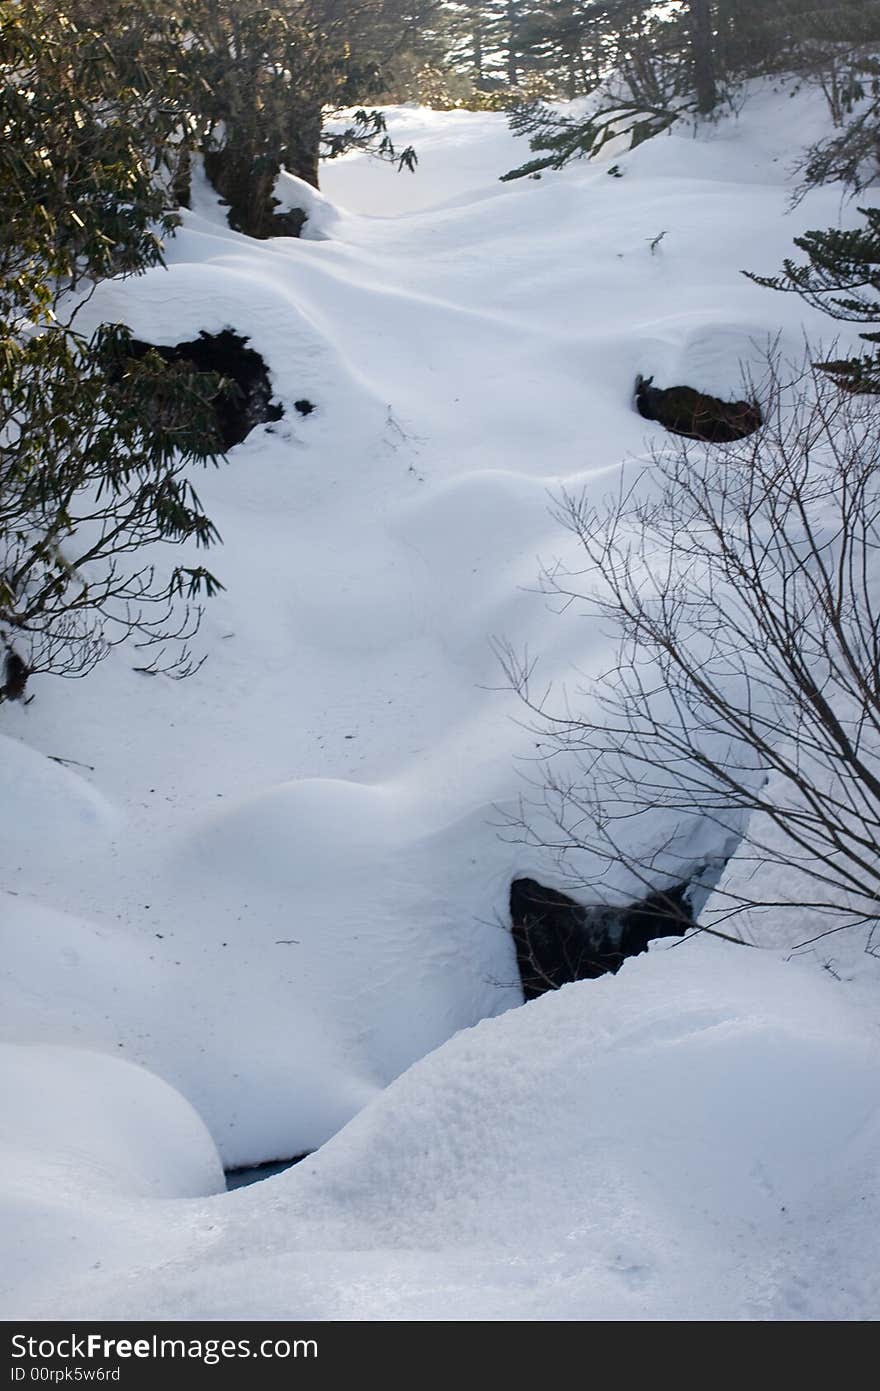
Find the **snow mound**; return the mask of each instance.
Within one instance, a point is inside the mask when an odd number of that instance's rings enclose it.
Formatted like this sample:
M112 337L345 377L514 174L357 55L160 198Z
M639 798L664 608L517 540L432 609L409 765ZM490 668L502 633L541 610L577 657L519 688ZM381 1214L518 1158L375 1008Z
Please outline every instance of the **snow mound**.
M5 1045L0 1048L0 1111L5 1174L16 1171L23 1176L37 1168L50 1176L58 1197L62 1191L97 1191L133 1197L191 1197L225 1190L219 1158L205 1126L187 1102L166 1083L137 1065L104 1054L47 1045Z
M202 1121L181 1096L159 1078L121 1059L78 1049L40 1045L1 1045L0 1050L0 1214L6 1260L0 1287L0 1308L13 1300L28 1303L44 1290L53 1270L66 1278L85 1276L127 1260L133 1241L149 1229L159 1199L189 1199L226 1190L218 1154Z
M492 636L540 658L540 680L561 683L589 719L590 682L615 662L611 627L553 607L536 582L542 564L579 564L551 509L562 487L600 503L647 464L656 430L632 408L636 373L740 397L739 362L755 365L770 338L799 357L803 333L828 334L825 315L744 279L743 270L775 272L802 231L841 220L839 188L816 189L791 212L789 160L819 129L820 102L766 87L734 119L656 139L617 159L623 178L582 162L532 181L497 181L527 154L498 113L388 112L394 144L419 147L415 176L352 154L325 169L323 196L282 180L280 197L309 203L305 237L255 242L232 231L200 173L165 270L99 286L77 323L126 322L140 339L168 345L232 327L264 358L285 418L250 433L222 467L193 475L202 502L224 539L208 560L226 590L209 604L199 643L209 660L186 682L144 678L134 649L118 646L84 683L32 679L33 703L2 706L0 838L6 1039L122 1054L161 1078L197 1110L229 1165L284 1158L334 1139L314 1158L256 1190L202 1200L131 1198L87 1146L70 1190L56 1178L54 1129L20 1194L21 1209L44 1213L13 1308L144 1316L497 1317L825 1317L832 1302L821 1238L835 1224L844 1233L833 1299L847 1316L869 1309L866 1248L876 1141L872 1126L876 993L838 995L834 979L709 944L671 949L523 1010L507 916L511 880L523 876L566 889L552 850L499 837L498 826L537 772L535 739L498 670ZM728 854L717 827L695 815L686 849L696 865ZM669 839L662 812L643 826L646 854ZM602 889L617 902L632 888L617 874ZM121 1089L140 1095L141 1074L119 1071ZM94 1198L76 1218L86 1173Z
M300 236L306 239L321 240L329 236L340 215L332 202L310 184L286 171L281 171L273 194L278 202L277 212L281 213L293 210L301 210L307 217Z
M3 887L15 885L36 890L50 882L55 873L84 858L90 859L101 849L105 849L119 830L123 819L114 807L75 769L43 755L17 740L0 735L0 873Z
M870 1316L877 1291L873 1228L878 1203L874 1175L880 1128L880 1040L852 1017L844 988L813 971L703 939L628 962L618 977L574 985L461 1033L405 1073L318 1153L281 1176L194 1207L184 1232L157 1211L154 1230L133 1240L129 1260L138 1277L97 1273L64 1282L36 1307L92 1317L169 1317L185 1307L199 1317L334 1318L730 1319ZM847 1231L847 1281L830 1295L819 1273L827 1256L827 1234L855 1204L861 1204L861 1229Z
M459 110L444 112L411 105L385 109L387 130L398 150L413 144L419 160L415 173L399 172L395 166L355 150L324 164L320 179L332 202L383 219L412 213L503 191L497 181L501 174L523 160L524 143L510 133L505 115ZM338 122L344 128L347 122L344 112Z
M567 1240L583 1221L603 1240L626 1235L637 1212L640 1228L660 1241L672 1229L679 1241L715 1224L774 1223L787 1204L804 1199L833 1171L841 1151L880 1106L878 1041L852 1022L844 992L811 973L740 948L701 943L685 951L659 950L626 964L619 976L573 986L465 1032L412 1068L328 1146L313 1171L317 1190L361 1220L381 1227L387 1240L431 1245L476 1238L521 1248ZM394 1192L394 1207L384 1212L377 1195Z

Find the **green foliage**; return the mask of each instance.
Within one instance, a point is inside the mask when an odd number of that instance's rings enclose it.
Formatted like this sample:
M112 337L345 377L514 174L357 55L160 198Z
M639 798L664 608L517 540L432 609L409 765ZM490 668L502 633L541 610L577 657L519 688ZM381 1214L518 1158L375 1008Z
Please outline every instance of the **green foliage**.
M554 83L553 96L594 94L602 109L579 122L537 109L514 112L513 129L530 136L538 156L507 176L515 178L562 166L570 159L595 156L612 136L630 134L632 145L665 128L682 115L710 116L725 102L736 101L741 82L753 76L776 74L819 85L826 95L837 131L806 153L803 163L805 184L841 179L857 190L873 180L878 170L878 125L880 121L880 0L822 4L809 0L689 0L666 6L643 0L562 0L554 5L525 5L518 32L520 70L542 72Z
M317 184L318 158L358 146L412 169L415 152L394 150L381 113L360 107L343 129L323 133L324 108L351 105L377 87L384 62L434 2L311 0L150 0L64 0L0 0L0 177L5 211L0 230L0 646L18 674L0 687L0 698L21 698L27 677L36 672L82 675L116 642L132 634L149 649L144 668L183 674L194 665L186 644L198 625L200 600L220 586L204 565L171 565L166 546L208 547L218 538L187 475L192 465L218 462L222 452L213 401L232 385L149 354L131 356L124 326L106 327L90 338L75 329L77 309L102 277L138 274L163 264L163 240L176 226L194 152L200 152L237 228L261 237L275 230L273 186L282 166Z
M349 124L342 129L327 130L322 133L322 158L333 159L353 149L365 150L377 158L396 163L399 171L406 169L413 173L418 162L416 151L411 145L399 150L395 147L388 132L385 118L382 112L376 109L368 111L362 108L352 112Z
M529 76L515 89L504 86L493 86L491 90L477 85L472 77L446 64L435 64L416 61L417 55L409 54L400 62L396 62L388 76L388 85L377 98L385 103L413 102L436 110L509 111L512 105L527 94L537 99L549 95L549 84L539 75Z
M158 570L142 551L151 542L208 546L217 537L185 472L188 464L218 460L220 450L211 402L222 386L214 377L169 368L155 353L136 363L127 356L128 333L121 327L107 327L89 339L72 327L77 305L102 276L137 274L162 262L162 238L175 224L168 187L179 147L184 79L173 61L175 26L163 30L161 11L145 22L138 8L122 3L116 9L118 32L111 45L99 20L74 3L62 14L44 0L0 5L0 166L6 215L0 227L0 646L20 675L0 688L0 698L23 696L26 677L35 672L83 675L113 644L133 632L153 650L145 665L182 673L193 665L185 644L199 622L196 600L219 584L201 565Z
M511 131L516 135L530 134L530 149L545 152L502 176L502 182L537 175L547 169L560 169L573 159L596 157L608 142L619 137L628 138L628 148L632 148L672 125L680 113L674 110L647 111L641 107L628 106L618 99L601 108L589 118L579 119L559 114L543 103L517 105L510 114Z
M169 141L180 121L174 105L175 74L168 67L168 46L153 35L127 35L111 48L103 34L41 0L0 6L0 133L0 185L3 189L3 222L0 228L0 313L21 313L33 321L44 319L60 288L69 289L80 280L136 271L161 260L161 233L175 222L156 174L159 167L172 168L173 148Z
M190 39L186 48L193 141L204 153L207 176L230 207L230 225L252 236L267 237L278 231L273 190L282 167L317 187L321 157L332 158L351 148L363 149L411 170L416 162L412 150L397 151L389 137L381 111L365 111L361 103L381 91L383 67L406 37L422 7L410 7L402 0L363 0L357 7L329 0L196 0L185 10ZM326 112L358 106L355 118L343 130L323 131Z
M804 80L820 85L825 94L835 129L832 135L809 148L801 163L802 183L795 197L796 202L814 185L839 181L849 192L859 192L876 179L880 167L880 5L874 0L861 4L840 3L824 6L789 0L783 15L765 16L764 25L774 25L783 57L776 59ZM811 231L795 239L795 247L806 256L805 264L786 258L780 276L747 275L758 284L797 295L837 320L867 324L880 324L880 209L861 208L865 226L851 230ZM880 394L880 347L872 352L817 364L845 390L862 394ZM880 331L862 333L864 342L880 346Z
M569 7L566 33L570 44L576 30L580 36L578 49L579 83L569 83L569 96L575 87L594 95L593 109L583 117L563 114L544 103L525 102L513 107L510 126L515 134L528 135L536 157L503 177L511 180L562 167L572 159L596 157L610 141L622 138L630 149L670 127L674 122L700 108L700 91L695 81L697 43L687 20L691 7L671 8L644 3ZM715 92L710 65L705 69L707 81Z
M217 590L217 579L201 567L176 567L164 578L140 552L154 541L207 547L218 538L185 471L192 462L218 461L220 450L212 401L221 385L213 376L170 368L154 353L137 362L127 355L128 335L120 326L106 326L89 340L68 329L54 328L1 342L0 370L0 539L2 543L0 629L32 672L51 671L80 675L91 668L112 643L134 632L140 641L163 651L165 643L192 635L197 618L186 602ZM190 667L189 653L179 650L170 667L179 671ZM183 612L175 613L175 600L184 596Z
M795 239L795 244L807 258L807 264L796 264L793 259L785 259L782 275L769 277L746 273L757 283L776 290L797 293L809 303L839 320L860 323L880 323L880 208L859 209L866 220L865 227L849 230L811 231ZM880 352L880 348L875 353L818 364L844 388L859 393L880 394ZM860 335L867 343L880 344L880 332L868 332Z

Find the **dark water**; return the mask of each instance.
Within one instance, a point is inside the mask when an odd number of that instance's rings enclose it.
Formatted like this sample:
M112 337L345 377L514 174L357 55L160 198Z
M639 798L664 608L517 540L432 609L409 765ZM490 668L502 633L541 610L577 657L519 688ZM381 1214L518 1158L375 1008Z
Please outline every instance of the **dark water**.
M229 1169L225 1171L227 1191L250 1185L271 1177L283 1172L307 1157L307 1153L303 1153L292 1158L268 1162L254 1166Z

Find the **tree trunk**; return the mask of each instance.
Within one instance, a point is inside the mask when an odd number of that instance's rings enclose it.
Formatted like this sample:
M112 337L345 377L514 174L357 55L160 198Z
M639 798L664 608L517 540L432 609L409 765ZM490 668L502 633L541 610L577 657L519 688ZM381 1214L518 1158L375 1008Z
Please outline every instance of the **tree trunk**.
M477 84L483 83L483 37L481 16L477 13L474 18L472 44L473 42L473 57L474 79Z
M319 166L323 115L321 102L310 99L302 102L293 112L290 122L291 135L282 157L282 161L288 172L304 180L315 188L319 188Z
M689 0L689 26L693 74L697 100L697 111L703 115L711 114L717 104L717 94L713 27L710 0Z
M517 86L518 76L518 55L516 43L517 31L517 17L515 0L507 0L507 8L506 12L508 48L507 55L507 83L512 87Z
M172 196L178 207L185 208L191 208L191 152L188 144L181 144L180 151L173 173L171 188Z
M264 163L247 144L237 145L230 142L218 150L206 150L204 154L205 172L214 189L227 204L229 209L227 217L230 227L252 237L264 239L273 234L274 203L273 190L281 164L273 168L259 167Z

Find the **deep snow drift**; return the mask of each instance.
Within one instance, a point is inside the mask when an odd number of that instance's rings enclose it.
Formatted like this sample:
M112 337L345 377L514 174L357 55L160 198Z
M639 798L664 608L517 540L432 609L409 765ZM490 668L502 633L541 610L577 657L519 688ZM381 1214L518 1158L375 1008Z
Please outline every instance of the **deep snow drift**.
M880 1136L877 1100L878 1040L853 1019L844 994L827 975L701 939L683 966L677 949L627 962L619 976L573 986L462 1033L406 1073L315 1156L276 1178L209 1201L127 1205L107 1199L65 1204L48 1183L14 1214L27 1222L26 1243L47 1230L69 1253L48 1283L29 1271L7 1298L6 1314L165 1318L352 1318L719 1319L871 1316L880 1290L876 1262L877 1189L871 1170Z
M873 996L808 967L704 941L652 952L610 979L569 988L523 1009L505 911L512 878L558 882L552 858L498 837L496 808L516 799L532 742L500 680L490 641L497 634L540 654L546 679L602 670L613 640L572 610L555 614L535 589L539 564L571 548L550 511L560 487L605 495L658 431L631 408L637 372L730 397L774 336L799 357L804 329L828 337L827 320L742 278L741 269L776 270L798 231L839 219L839 190L819 190L788 216L787 166L823 118L821 101L763 91L734 119L694 136L682 128L621 158L622 180L586 164L517 185L496 180L523 156L498 115L391 112L394 137L417 144L422 161L415 177L352 156L325 170L323 198L286 179L281 196L308 202L307 238L256 244L232 232L204 186L169 250L169 269L99 290L85 313L125 320L140 339L167 345L231 328L265 358L285 418L255 430L198 489L225 542L210 561L228 589L209 605L201 636L209 661L185 683L136 674L137 656L120 648L86 682L34 682L35 700L0 717L0 893L6 986L3 1031L46 1111L34 1129L24 1082L2 1115L10 1159L4 1221L29 1252L5 1267L7 1315L386 1317L867 1317L877 1305L868 1239L876 1161L877 1035ZM272 1160L329 1143L308 1162L253 1189L216 1197L217 1159L193 1107L226 1165ZM55 1113L51 1060L115 1100L103 1129L90 1130L87 1109ZM155 1085L142 1104L155 1118L156 1170L144 1169L123 1099ZM726 849L694 827L694 862ZM113 1055L103 1081L93 1054Z

